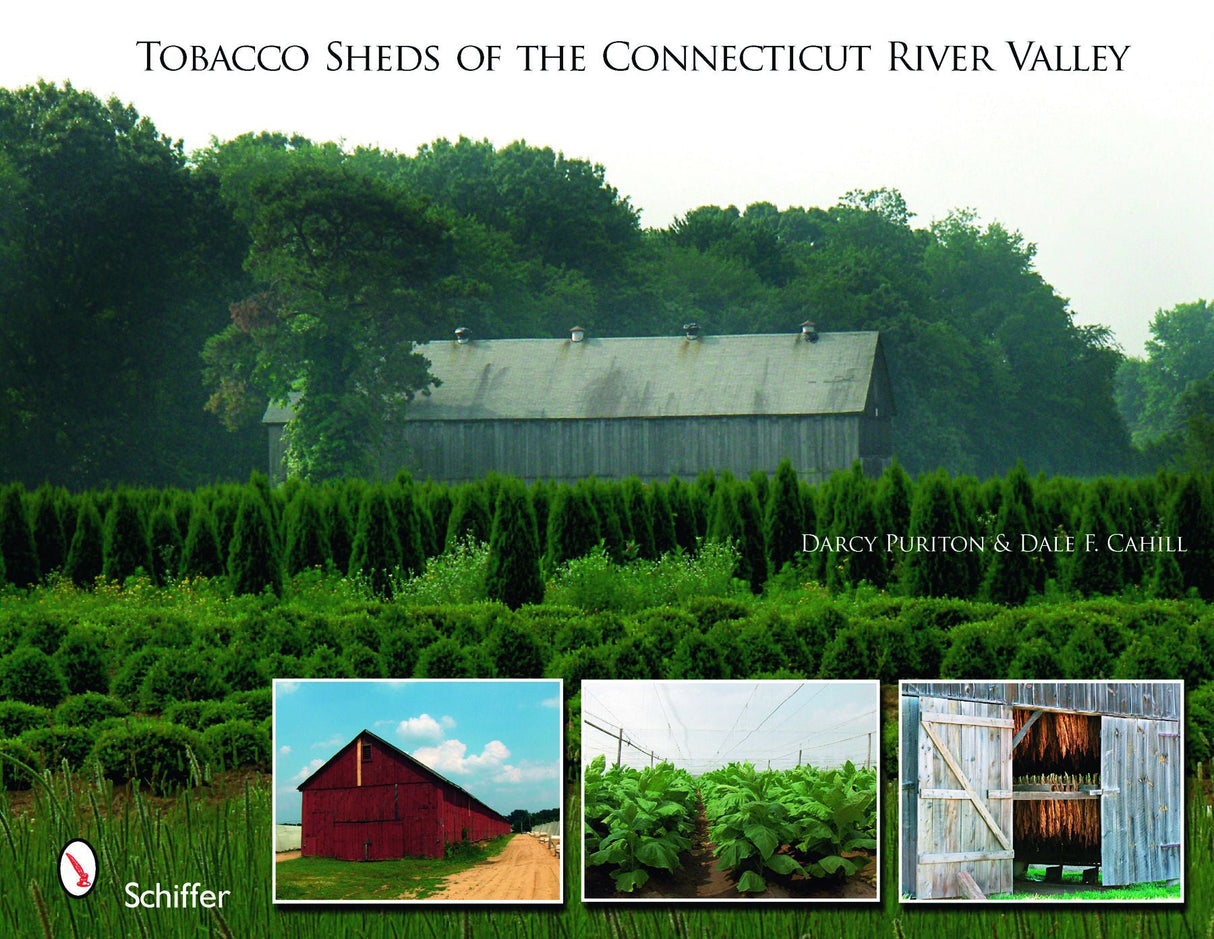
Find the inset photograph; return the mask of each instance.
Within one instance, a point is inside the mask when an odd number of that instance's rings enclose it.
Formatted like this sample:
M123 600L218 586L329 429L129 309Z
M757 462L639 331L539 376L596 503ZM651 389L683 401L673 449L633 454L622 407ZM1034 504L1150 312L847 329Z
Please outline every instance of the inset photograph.
M583 897L585 901L872 901L878 899L878 840L879 684L871 681L583 681L581 685L583 781Z
M563 892L560 846L562 827L562 693L560 680L347 680L274 680L274 773L275 855L273 893L275 903L393 902L561 903Z
M1108 682L1060 681L980 682L914 681L900 683L900 889L903 900L1080 901L1183 902L1183 682Z

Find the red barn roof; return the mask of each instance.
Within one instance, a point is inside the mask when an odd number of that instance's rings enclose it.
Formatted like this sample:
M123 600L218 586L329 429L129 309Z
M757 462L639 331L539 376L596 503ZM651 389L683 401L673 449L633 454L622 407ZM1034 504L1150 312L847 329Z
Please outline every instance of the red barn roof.
M369 738L384 752L392 757L413 775L439 782L452 788L463 794L491 815L508 822L505 816L485 804L462 787L441 775L430 767L368 730L364 729L353 738L297 787L300 791L323 788L343 788L354 783L340 779L328 779L334 772L342 756L361 739ZM331 785L322 785L327 781Z

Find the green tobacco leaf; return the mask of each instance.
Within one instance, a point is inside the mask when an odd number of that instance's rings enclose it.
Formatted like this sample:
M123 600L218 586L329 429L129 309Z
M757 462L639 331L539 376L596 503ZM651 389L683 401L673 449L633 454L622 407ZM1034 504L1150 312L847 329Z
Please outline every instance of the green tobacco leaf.
M611 874L615 882L617 890L629 893L645 884L649 878L649 874L642 869L632 871L618 872Z
M759 850L764 860L770 857L779 846L777 838L773 830L765 825L757 824L751 824L744 827L745 835Z
M851 862L844 858L832 855L821 859L816 863L810 866L810 872L816 876L831 875L837 874L841 871L845 876L849 876L855 872L856 866Z
M738 887L739 892L752 892L757 893L766 890L766 883L762 876L752 871L746 871L739 880Z
M650 867L674 871L678 863L677 852L659 841L649 841L641 846L636 852L636 859Z
M779 854L775 854L765 861L766 867L778 874L787 875L796 873L805 874L804 868L794 859L787 855Z

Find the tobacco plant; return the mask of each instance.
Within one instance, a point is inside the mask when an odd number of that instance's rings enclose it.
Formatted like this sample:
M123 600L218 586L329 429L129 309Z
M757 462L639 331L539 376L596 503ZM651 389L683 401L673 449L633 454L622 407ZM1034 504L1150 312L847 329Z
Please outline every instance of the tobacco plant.
M649 869L673 871L682 867L679 855L691 847L689 836L693 829L697 800L695 785L689 774L666 763L642 770L618 766L605 771L605 759L601 754L590 763L585 772L584 833L587 866L611 865L610 874L619 892L631 893L649 881Z
M721 870L739 872L738 891L753 894L766 890L766 875L799 875L807 877L847 877L863 866L854 856L876 848L876 771L856 769L849 761L842 769L821 771L808 766L781 772L757 772L750 763L732 764L698 779Z

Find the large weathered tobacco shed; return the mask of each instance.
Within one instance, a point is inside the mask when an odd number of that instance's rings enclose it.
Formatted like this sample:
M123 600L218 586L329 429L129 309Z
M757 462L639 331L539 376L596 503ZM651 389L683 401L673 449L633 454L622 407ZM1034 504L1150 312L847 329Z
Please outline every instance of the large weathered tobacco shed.
M365 729L297 787L302 793L301 855L352 860L380 860L406 857L442 857L447 843L485 840L510 832L510 821L452 782L373 733Z
M405 422L380 460L384 477L406 468L418 476L449 482L476 480L493 471L531 479L575 480L583 477L665 479L675 474L689 479L708 469L745 475L756 469L772 473L786 457L807 480L817 481L860 460L866 472L877 475L892 459L890 420L896 411L880 337L876 331L819 333L807 322L798 333L707 336L688 323L682 336L593 338L576 328L567 339L475 339L462 329L454 340L419 345L440 383L408 405ZM265 413L271 479L283 478L284 428L293 415L290 406L271 405Z
M901 889L903 896L926 900L1013 892L1013 869L1033 862L1060 871L1063 864L1084 867L1084 883L1095 883L1098 868L1102 886L1177 880L1181 875L1183 804L1181 741L1183 686L1181 682L904 682L900 685Z

